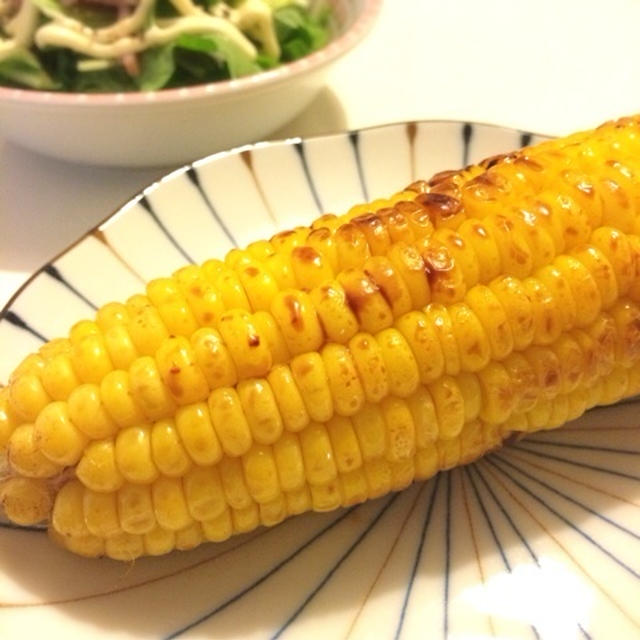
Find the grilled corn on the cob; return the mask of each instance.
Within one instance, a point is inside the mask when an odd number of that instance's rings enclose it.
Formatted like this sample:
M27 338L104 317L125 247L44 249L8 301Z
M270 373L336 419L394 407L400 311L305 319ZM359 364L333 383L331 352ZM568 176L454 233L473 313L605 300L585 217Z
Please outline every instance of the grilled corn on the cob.
M6 516L20 525L47 520L53 536L74 553L126 560L219 540L311 509L321 511L362 502L481 456L513 433L557 427L593 406L615 402L640 390L640 118L630 118L417 182L388 199L360 205L341 216L330 215L198 266L190 266L148 284L145 293L101 308L94 319L77 323L66 338L51 341L19 364L6 387L0 389L0 449L6 471L0 482L0 495Z

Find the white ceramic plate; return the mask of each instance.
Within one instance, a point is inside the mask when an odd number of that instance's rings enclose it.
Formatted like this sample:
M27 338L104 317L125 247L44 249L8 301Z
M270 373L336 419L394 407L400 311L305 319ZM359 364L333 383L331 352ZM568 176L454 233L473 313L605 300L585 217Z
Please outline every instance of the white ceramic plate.
M640 639L640 430L636 403L591 412L586 418L561 430L537 434L471 465L362 506L326 514L307 514L270 529L166 557L141 559L129 566L107 560L84 560L54 547L42 531L0 527L0 633L3 638L277 638L323 639L462 638ZM1 380L8 376L8 364L111 298L123 298L141 287L142 280L168 272L187 261L199 261L280 229L311 220L321 211L341 211L354 202L389 194L420 176L513 148L532 138L526 133L481 125L430 122L394 125L316 139L263 145L209 157L154 184L35 275L10 304L0 324Z

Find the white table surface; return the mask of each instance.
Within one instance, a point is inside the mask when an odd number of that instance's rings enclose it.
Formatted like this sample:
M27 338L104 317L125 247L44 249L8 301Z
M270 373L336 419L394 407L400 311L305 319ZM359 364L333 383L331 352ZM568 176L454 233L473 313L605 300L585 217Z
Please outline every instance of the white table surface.
M332 72L327 87L300 116L270 137L305 136L350 128L415 119L459 119L503 124L541 133L560 134L640 110L640 0L385 0L381 16L368 39ZM5 141L0 131L0 304L33 272L146 185L167 172L169 168L111 169L74 165L37 155Z

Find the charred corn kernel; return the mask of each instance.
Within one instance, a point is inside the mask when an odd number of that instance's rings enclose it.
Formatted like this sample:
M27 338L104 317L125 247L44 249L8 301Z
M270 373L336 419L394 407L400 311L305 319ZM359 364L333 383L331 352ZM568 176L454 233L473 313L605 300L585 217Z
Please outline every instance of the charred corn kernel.
M143 555L145 550L144 537L139 535L135 535L126 533L122 533L106 539L104 545L105 553L109 558L125 562L130 562Z
M117 491L117 504L120 524L124 532L137 535L146 533L153 530L157 526L156 517L154 511L151 489L151 485L147 484L140 484L126 483Z
M325 485L337 478L337 467L328 432L324 425L317 423L312 423L298 434L305 468L306 478L309 484L318 486Z
M349 348L367 400L372 403L378 402L389 393L389 384L386 366L382 351L377 341L371 334L359 333L349 343Z
M254 503L247 487L240 459L227 457L225 455L220 462L218 467L223 488L228 505L234 510L247 508Z
M144 422L145 418L141 408L134 399L133 394L130 377L127 372L117 370L109 373L102 381L100 385L100 396L106 410L109 415L117 424L121 428L135 425Z
M362 467L362 458L358 441L356 434L350 419L340 416L336 416L328 422L326 426L335 460L336 468L340 474L345 474Z
M429 304L425 310L427 321L434 329L442 350L444 361L444 369L446 374L451 375L455 375L460 372L461 364L461 360L457 342L452 323L451 318L446 307L439 304Z
M366 461L364 465L364 471L368 488L369 498L372 499L385 495L391 491L392 481L392 471L390 463L384 459L380 458Z
M357 372L353 358L348 348L338 344L328 344L323 348L321 353L333 402L334 409L337 414L344 416L349 416L359 411L365 401L364 391Z
M464 421L467 423L477 419L482 409L483 402L481 386L478 379L477 375L466 372L461 372L456 378L458 387L461 393L463 399L464 413Z
M390 393L399 397L407 397L415 391L420 381L418 368L411 349L400 332L395 329L388 329L379 333L376 338L386 369Z
M115 459L118 469L124 478L130 482L137 483L151 483L157 478L159 472L153 460L150 429L146 426L137 426L124 429L118 433L115 442Z
M232 388L223 388L214 390L209 396L208 405L214 429L224 452L230 456L241 456L250 448L252 441L251 431L243 411L240 399L236 390Z
M514 396L517 400L513 411L520 412L525 412L531 409L535 404L538 399L540 392L539 378L537 373L527 358L521 353L514 352L507 357L502 363L510 377Z
M408 404L399 398L387 397L381 403L381 408L386 427L386 459L393 463L411 458L415 452L415 424Z
M168 337L169 333L163 322L161 317L157 310L145 296L134 296L127 301L127 308L130 318L127 328L132 341L138 353L142 355L152 355L164 340Z
M307 245L294 248L291 254L291 261L293 272L299 287L311 288L319 286L328 280L332 279L334 275L333 271L328 261L324 259L323 255L314 248Z
M415 463L413 457L409 458L406 458L390 463L392 479L391 482L391 491L399 491L409 486L415 480Z
M558 338L562 330L563 319L558 309L554 298L548 288L539 280L535 278L527 278L522 284L532 303L532 317L534 325L534 331L533 344L546 345L551 343Z
M425 274L429 282L432 303L439 304L450 304L462 300L467 289L462 270L444 245L440 245L432 239L428 239L421 251L425 266Z
M85 521L87 528L91 534L100 538L107 538L118 534L122 532L119 519L117 497L115 493L99 493L91 490L85 489L83 497L83 510Z
M426 387L419 387L415 394L407 399L407 404L413 420L415 431L415 442L417 448L425 448L431 446L438 437L438 424L435 406L432 398Z
M500 275L502 267L499 249L495 240L485 225L477 219L469 219L462 223L458 230L459 234L465 243L476 255L478 259L479 275L479 282L484 283L489 282L499 275Z
M10 468L17 473L28 478L46 478L56 476L63 468L58 464L45 457L35 441L34 425L26 423L17 427L11 435L7 449L7 456Z
M379 287L373 279L363 271L359 269L349 269L340 273L337 279L345 293L346 301L359 323L361 330L368 332L375 333L390 326L393 321L393 314L391 308Z
M204 538L203 532L200 523L194 522L188 526L180 530L175 533L175 548L178 550L184 551L192 549L198 546L203 542Z
M44 387L38 375L32 373L28 373L14 378L9 385L9 404L12 410L21 418L26 422L31 422L35 420L40 412L51 400Z
M486 333L478 317L466 303L456 303L450 307L448 311L451 319L452 329L456 339L460 358L460 364L462 371L471 372L477 371L485 367L491 358L491 347Z
M287 517L288 513L286 500L283 494L281 494L276 498L268 502L259 504L259 508L260 520L263 525L270 527L280 523Z
M460 265L467 288L471 288L479 282L480 276L480 268L477 255L474 251L469 248L460 234L452 229L444 228L440 228L433 234L434 241L444 246L455 262Z
M179 336L165 341L161 346L156 354L156 361L161 378L176 404L183 405L199 402L207 398L209 391L209 387L205 376L197 365L194 351L186 338Z
M469 463L482 455L485 450L484 436L482 428L482 424L478 421L473 421L466 424L460 434L461 462L463 464Z
M517 400L515 396L511 378L503 363L491 362L486 368L477 374L483 394L482 409L479 416L483 421L495 424L504 422L511 414Z
M304 402L308 414L312 420L319 422L325 422L333 416L334 406L326 370L321 355L315 351L295 357L291 362L291 372L296 385Z
M52 492L47 483L37 479L14 476L0 482L0 503L7 517L13 522L21 526L34 525L47 519L51 511L52 504Z
M296 384L290 368L284 365L279 365L272 369L267 378L272 390L282 418L284 426L288 431L297 432L304 428L310 422L310 417L305 405L304 400Z
M265 269L258 261L249 261L246 265L236 270L240 281L249 300L252 311L269 310L272 301L277 294L279 290L277 282L267 269Z
M400 242L392 247L389 252L389 258L396 272L406 285L410 295L413 309L420 309L427 305L431 299L431 294L428 280L425 276L425 264L423 259L418 250L414 247Z
M537 381L537 385L543 398L551 399L556 396L560 391L562 382L561 377L561 366L556 354L551 348L534 346L528 349L524 354L536 375ZM490 423L495 421L488 420Z
M337 252L334 235L330 229L321 226L312 230L308 235L306 241L309 247L315 250L322 258L325 269L330 269L333 274L339 269Z
M253 315L253 319L260 335L265 336L270 351L272 355L273 364L285 363L289 361L291 355L283 335L274 318L270 313L263 311L258 311Z
M176 546L176 537L174 532L163 529L158 526L151 531L146 533L143 537L144 553L151 556L157 556L164 555L172 551Z
M597 366L598 375L601 377L608 375L615 365L615 356L617 339L615 321L610 315L602 314L587 330L593 341Z
M339 475L340 489L343 501L342 506L346 507L358 504L367 500L368 496L368 488L365 474L362 468L358 468L351 471Z
M450 376L443 376L443 377L427 386L433 400L436 412L440 439L446 439L455 438L460 432L464 424L465 413L463 396L455 379Z
M328 340L340 344L344 344L356 334L359 328L359 323L347 300L344 289L337 281L331 280L311 290L310 295L311 301L317 313Z
M249 300L238 276L235 272L227 268L223 268L215 279L214 284L216 288L220 293L224 307L228 310L238 310L251 311L251 306Z
M188 336L194 332L198 327L195 317L181 293L177 282L172 278L159 278L147 283L147 294L152 303L156 308L170 335Z
M600 302L603 309L607 309L618 299L618 283L615 272L609 261L602 252L596 247L592 245L588 245L573 252L573 257L580 261L589 272L597 287L600 294Z
M513 339L513 349L518 350L526 349L533 341L535 332L535 325L533 317L533 305L531 300L528 296L521 281L509 276L504 276L496 279L490 283L489 287L503 310L510 328Z
M124 478L118 467L115 443L111 439L92 442L88 445L76 467L76 476L88 488L97 492L111 492L120 488L124 482Z
M169 477L182 477L188 470L192 464L191 460L182 444L179 432L173 420L165 419L155 423L151 429L151 450L153 459L160 473Z
M271 312L278 325L291 354L295 355L318 350L324 341L324 334L311 300L307 294L298 290L285 290L278 294L274 299L271 306Z
M595 281L587 269L579 260L567 255L556 257L554 265L562 274L569 285L573 299L579 307L579 311L576 315L574 323L577 327L587 326L593 322L600 311L602 304L599 290Z
M225 311L220 294L211 283L204 276L201 268L195 265L188 265L175 272L174 277L182 294L193 314L198 325L202 327L212 327L216 325L220 315Z
M563 334L551 347L557 356L560 367L560 387L559 392L562 394L570 394L580 383L582 379L584 368L584 355L578 343L569 334Z
M611 227L600 227L594 231L590 239L590 243L600 250L614 270L617 284L618 296L624 296L633 284L635 272L632 254L631 246L627 236L616 229Z
M515 207L510 213L509 219L516 229L518 230L530 249L531 261L531 269L536 269L551 262L556 254L556 247L552 237L546 229L541 225L537 224L537 217L533 211L523 208Z
M501 360L513 350L514 338L504 309L489 286L478 285L468 292L465 301L480 321L487 337L493 359Z
M336 479L324 485L310 485L309 489L311 496L312 509L318 512L331 511L342 505L342 499L339 480Z
M238 379L263 376L267 374L272 364L272 356L266 338L260 334L249 313L243 310L235 309L224 313L220 318L219 329L221 335L235 364Z
M439 460L438 451L435 444L423 449L421 448L417 449L415 459L415 466L416 480L421 480L430 478L436 474L439 469Z
M84 384L75 388L69 396L67 406L69 418L74 425L90 439L100 439L112 436L117 432L118 426L108 413L102 402L100 388L94 384Z
M147 419L151 421L170 416L175 412L176 406L175 402L167 387L164 383L156 362L151 356L145 356L135 360L129 371L130 379L130 388L137 404Z
M501 215L495 215L484 218L483 223L495 240L500 256L502 273L519 278L526 278L532 271L533 260L530 248L515 226L508 217Z
M48 360L42 370L40 376L40 380L45 391L53 400L66 400L73 391L77 387L81 384L75 372L70 355L66 353L61 353Z
M252 503L248 506L241 509L232 509L231 512L234 532L237 534L248 532L256 528L260 523L260 514L258 506L254 503Z
M37 447L49 460L62 466L72 466L78 462L88 441L87 436L76 427L70 419L67 404L61 401L48 404L41 412L35 422L34 435L34 440Z
M206 466L195 466L183 477L183 486L186 501L191 517L201 522L213 520L223 514L227 508L227 502L219 471L216 467Z
M453 468L460 463L462 453L460 439L458 438L454 438L452 439L436 441L436 448L438 456L438 465L441 470L445 470Z
M83 506L84 492L84 488L82 484L75 480L70 480L61 487L57 492L51 516L52 524L56 531L65 536L76 537L89 535L89 531L85 522Z
M424 384L436 379L442 374L445 366L444 354L438 338L433 327L424 313L419 311L413 311L404 315L396 321L395 327L402 335L409 346L418 369L420 381Z
M228 539L233 533L233 524L230 509L227 509L215 518L206 521L202 523L203 534L207 540L214 542L219 542Z
M310 510L312 507L310 490L308 486L304 485L301 489L290 491L285 494L285 499L289 515L295 515L303 513Z
M242 407L254 440L261 444L270 444L276 442L283 432L283 421L278 408L274 394L267 380L261 379L252 379L240 382L237 388Z
M175 417L175 427L181 443L191 459L198 465L212 465L218 462L222 456L222 447L213 425L209 409L207 403L196 403L177 410Z
M161 528L171 530L178 532L193 523L193 519L189 512L183 488L181 479L161 476L151 485L151 495L154 515L157 523Z
M303 487L305 483L305 474L303 458L299 440L296 434L284 432L273 446L273 453L280 487L285 492L297 491Z
M78 342L72 345L72 349L70 354L72 365L79 379L85 382L99 383L105 375L113 369L113 365L109 356L104 339L102 334L91 334L86 336Z
M336 231L334 235L337 255L340 270L343 270L360 267L370 255L369 247L365 235L353 224L347 223L340 226Z
M263 445L255 444L242 458L242 462L246 484L252 498L259 504L267 503L276 499L281 494L278 478L278 474L273 452L271 448L267 445Z
M539 196L533 201L528 206L536 218L536 224L540 226L548 232L554 243L556 255L560 253L564 250L565 244L565 235L561 217L562 210L556 205L555 199L556 195L552 192L546 192L535 195Z
M412 310L412 302L409 290L399 273L395 269L392 262L388 258L381 255L377 255L366 261L364 265L364 272L379 289L389 306L394 317L397 318Z
M72 326L69 332L69 341L72 346L79 343L87 337L93 335L97 335L100 333L100 329L97 323L91 320L80 320Z
M612 317L615 322L617 338L616 343L616 355L615 359L617 364L626 367L630 367L637 361L640 356L640 309L636 304L625 301L618 301L610 311Z
M215 389L221 387L234 385L237 381L238 376L235 364L227 347L218 331L208 328L201 328L191 336L191 342L198 367L206 379L209 389Z
M364 235L368 244L370 253L374 256L384 256L388 251L391 244L391 238L384 222L380 217L372 213L368 212L351 219L351 223L355 225ZM374 211L378 208L374 205L370 210Z
M380 408L377 404L366 404L360 412L352 417L352 423L359 443L362 456L364 460L372 460L384 456L386 444L386 428L383 414Z

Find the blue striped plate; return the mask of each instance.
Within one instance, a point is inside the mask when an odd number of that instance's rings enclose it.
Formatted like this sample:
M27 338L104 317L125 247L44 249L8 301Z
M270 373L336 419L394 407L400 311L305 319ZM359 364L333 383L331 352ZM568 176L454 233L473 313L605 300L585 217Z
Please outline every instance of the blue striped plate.
M0 526L0 633L3 638L46 636L72 638L260 638L341 639L398 638L505 639L640 638L640 429L634 402L595 411L563 429L532 436L472 464L362 506L326 514L310 514L218 544L160 558L144 558L129 566L106 560L85 560L55 548L42 531ZM1 381L20 358L109 300L122 299L140 290L144 281L185 264L224 254L229 248L311 220L323 211L340 212L355 202L386 196L418 178L537 140L535 135L490 126L451 122L422 122L398 124L318 138L257 145L213 156L176 171L146 189L33 276L4 309L0 323Z

